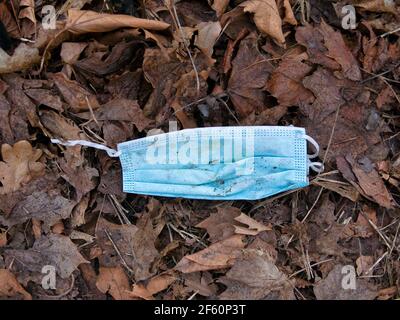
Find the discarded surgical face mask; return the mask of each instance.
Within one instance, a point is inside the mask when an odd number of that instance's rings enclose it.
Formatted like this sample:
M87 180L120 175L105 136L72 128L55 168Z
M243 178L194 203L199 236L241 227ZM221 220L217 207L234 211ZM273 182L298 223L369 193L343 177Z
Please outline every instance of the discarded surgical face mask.
M231 200L239 199L254 200L264 198L282 192L307 186L309 169L319 172L323 171L323 164L310 160L318 156L319 148L317 143L305 133L305 129L296 127L256 126L254 127L213 127L181 130L125 142L118 145L118 151L86 141L66 141L52 140L53 142L68 145L82 144L103 149L111 156L120 158L122 167L124 192L147 195L198 199ZM307 155L307 141L314 145L315 154Z

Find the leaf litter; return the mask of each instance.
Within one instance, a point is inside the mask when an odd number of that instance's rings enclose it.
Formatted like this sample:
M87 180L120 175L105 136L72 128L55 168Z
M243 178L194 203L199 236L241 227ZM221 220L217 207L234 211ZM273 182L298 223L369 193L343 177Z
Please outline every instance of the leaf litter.
M39 15L44 2L21 0L14 9L7 1L0 4L0 135L0 299L117 299L397 299L400 287L399 238L400 143L398 114L400 69L399 8L386 0L311 2L309 7L293 0L207 1L146 1L140 10L133 4L125 8L120 0L112 0L106 8L97 1L50 1L59 14L55 29L47 30ZM239 201L219 203L195 200L170 199L124 194L121 187L121 169L118 161L99 152L80 147L61 147L52 145L49 139L88 140L114 147L121 142L168 130L168 122L177 120L179 129L208 126L261 125L292 125L304 127L320 143L325 172L311 178L309 187L255 202ZM355 6L360 22L354 31L340 28L339 8L349 3ZM58 286L55 290L44 290L41 285L43 265L55 266ZM343 290L343 268L353 268L357 278L357 290Z

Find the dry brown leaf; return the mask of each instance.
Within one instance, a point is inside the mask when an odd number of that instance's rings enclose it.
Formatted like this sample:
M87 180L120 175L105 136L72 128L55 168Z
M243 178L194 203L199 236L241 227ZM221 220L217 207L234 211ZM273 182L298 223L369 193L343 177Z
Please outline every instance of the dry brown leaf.
M256 235L263 231L271 230L271 227L263 225L241 212L240 209L233 207L228 207L224 208L218 208L218 212L196 225L196 227L206 229L209 235L210 242L215 242L229 237L235 234L252 235Z
M68 10L68 15L66 27L69 31L76 34L80 34L96 32L106 32L121 28L141 28L151 30L166 30L170 25L161 21L142 19L127 15L98 13L93 11L89 11L73 9Z
M324 38L325 47L329 50L327 55L337 61L341 67L344 75L349 79L354 81L358 81L362 79L361 72L359 67L358 62L344 41L342 34L338 31L336 31L323 20L322 20L319 31L320 31Z
M167 272L156 276L148 280L147 284L137 283L133 285L132 291L129 292L129 295L133 297L140 298L147 300L152 300L154 295L168 288L176 279L174 275Z
M256 34L251 34L243 40L242 40L237 54L232 63L232 71L227 90L237 113L241 118L245 118L255 111L260 112L265 109L264 92L264 88L270 74L273 70L271 63L261 54L257 48Z
M128 277L122 267L109 268L105 267L100 267L99 272L96 283L97 288L103 293L108 293L116 300L130 300L131 298L129 294L130 286Z
M355 187L350 184L345 184L344 185L342 181L334 182L336 181L329 181L321 180L317 179L313 180L313 184L314 184L337 193L344 197L348 198L349 199L355 203L358 199L360 194L359 193Z
M30 294L21 286L15 277L9 270L5 269L0 269L0 298L9 298L16 299L21 298L25 300L31 300L32 298Z
M384 183L382 178L376 170L371 162L368 158L364 158L358 161L354 161L351 157L346 157L346 160L351 164L353 172L357 179L357 183L365 193L366 195L370 197L380 205L384 207L389 209L394 208L395 202L392 196L387 189Z
M63 105L59 96L52 93L50 90L46 89L27 89L23 91L25 92L25 94L31 98L36 104L37 105L43 105L51 108L57 111L63 112Z
M41 57L40 57L38 49L29 46L24 43L20 43L14 52L12 56L9 56L4 50L0 48L0 74L11 73L21 71L27 69L40 62Z
M77 193L78 200L82 199L81 198L92 190L96 188L98 181L99 173L97 169L90 167L86 165L82 165L76 166L74 161L68 161L61 159L59 163L62 170L64 174L61 174L62 178L69 182L75 189Z
M397 286L393 286L383 289L379 290L377 300L388 300L398 295L399 290Z
M293 288L286 275L279 270L268 255L260 254L258 250L247 249L243 256L237 260L231 269L219 281L226 285L227 289L219 296L222 299L243 299L248 300L261 299L265 298L274 292L278 295L273 298L288 299L294 299Z
M375 225L377 225L377 220L376 211L372 208L365 205L364 205L361 212L359 214L356 221L351 226L351 227L354 231L356 237L357 236L363 238L367 238L372 236L375 232L373 228L370 223L370 221Z
M299 56L284 58L276 69L275 69L267 83L266 88L273 96L277 98L280 105L285 106L296 106L302 104L311 104L315 99L311 91L307 89L303 86L302 81L311 71L312 67L302 62L304 55L299 55Z
M64 73L58 72L60 73L51 74L50 78L54 81L58 89L68 104L70 109L74 112L80 112L92 109L94 110L98 108L99 104L95 95L91 94L89 91L84 88L77 82L73 80L68 79Z
M13 16L13 15L8 8L6 2L2 2L1 4L0 2L0 22L2 22L5 27L7 32L11 37L16 38L20 38L21 36L18 26Z
M21 224L32 218L43 222L43 227L47 233L51 227L60 221L60 219L66 219L70 217L72 210L75 206L75 202L67 199L60 195L56 189L49 192L37 191L28 196L24 199L16 204L9 215L5 217L0 216L0 223L9 227L19 224Z
M62 59L62 61L68 64L73 64L77 62L79 58L79 57L88 44L87 43L79 42L63 42L62 44L61 51L60 55Z
M18 273L18 280L25 284L31 280L40 284L43 278L42 269L43 265L51 265L55 267L57 275L64 279L68 279L81 263L88 263L79 252L77 247L67 236L52 234L48 236L43 236L35 241L32 248L26 250L20 249L12 249L6 250L4 254L6 263L12 266L10 270Z
M259 31L264 33L270 36L276 40L280 44L285 43L285 38L283 34L282 27L282 20L279 14L279 11L275 0L249 0L239 5L244 7L244 12L249 12L254 14L254 21Z
M297 25L297 21L296 19L293 11L289 0L284 0L283 3L283 4L285 11L285 16L283 20L285 22L287 22L293 25Z
M375 286L369 283L364 279L357 279L357 284L355 289L349 290L342 287L342 280L344 275L342 272L343 265L336 265L332 271L328 275L325 279L321 280L314 285L314 291L315 295L318 300L373 300L377 296L377 292Z
M154 245L155 240L155 236L151 221L145 214L138 222L137 225L117 225L109 222L101 217L98 221L96 232L97 242L103 251L103 255L99 259L101 265L109 267L114 267L122 264L133 270L134 280L138 281L147 279L155 273L151 268L152 264L159 258L159 254ZM115 251L117 246L119 254Z
M357 258L356 263L357 269L357 273L359 276L367 273L373 265L375 261L374 260L373 256L364 256L362 255Z
M40 120L45 128L46 128L53 137L60 138L67 140L86 140L88 139L84 133L80 129L72 120L62 116L58 113L51 111L43 110L40 114Z
M391 0L352 0L353 4L357 7L361 8L367 11L376 12L381 12L396 13L396 6L395 1Z
M244 237L241 235L233 235L233 236L215 243L200 251L190 255L185 256L176 266L175 269L184 273L187 273L199 271L214 270L226 268L233 265L236 259L240 256L241 252L245 245L243 241Z
M195 40L195 45L202 50L204 54L211 58L213 53L213 48L222 30L220 22L214 22L211 21L207 22L202 22L197 26L198 34Z
M6 246L7 244L7 232L5 232L1 231L1 228L0 230L0 248Z
M228 6L230 0L214 0L212 6L212 7L216 12L218 17L222 17L220 16L224 13Z
M97 121L120 121L129 122L135 125L139 131L143 131L144 129L148 128L152 121L144 115L142 110L136 100L132 100L120 98L116 98L101 106L93 113ZM79 113L78 116L84 119L91 119L93 115L89 112L84 113Z
M33 149L28 141L20 141L12 146L5 144L2 145L1 150L3 160L0 164L0 181L2 185L0 188L0 194L6 194L17 191L24 184L28 183L33 178L44 174L45 167L43 163L37 162L42 155L42 151L38 149Z
M21 21L20 23L23 37L30 37L36 30L36 22L37 24L35 13L35 4L34 0L21 0L19 4L20 10L18 16L18 17Z

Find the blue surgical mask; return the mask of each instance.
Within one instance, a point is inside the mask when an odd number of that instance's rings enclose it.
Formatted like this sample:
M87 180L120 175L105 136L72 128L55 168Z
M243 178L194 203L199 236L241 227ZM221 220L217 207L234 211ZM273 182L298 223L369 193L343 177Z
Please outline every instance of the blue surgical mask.
M309 184L308 176L310 168L320 173L323 169L322 163L310 161L317 156L319 151L318 144L310 137L306 135L304 128L293 127L263 126L245 127L214 127L189 129L161 134L118 144L118 151L101 146L111 156L119 156L122 167L124 192L138 194L169 197L218 200L256 200L289 190L305 187ZM52 142L68 145L80 144L99 147L90 142L74 141L63 142L58 140ZM316 152L312 155L307 155L307 141L314 145Z

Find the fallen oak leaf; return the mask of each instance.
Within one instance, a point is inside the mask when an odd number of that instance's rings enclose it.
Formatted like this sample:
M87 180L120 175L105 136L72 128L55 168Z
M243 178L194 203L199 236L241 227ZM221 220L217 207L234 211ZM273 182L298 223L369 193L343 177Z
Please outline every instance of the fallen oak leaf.
M0 181L2 185L0 188L0 194L6 194L17 191L22 185L28 183L33 178L44 174L45 167L43 163L37 162L42 155L42 151L38 149L33 149L29 142L24 140L18 142L12 146L4 143L1 147L1 151L3 160L0 164Z
M69 9L68 14L66 28L69 32L76 34L80 34L96 32L106 32L121 28L141 28L149 30L164 30L169 28L170 24L160 21L137 18L132 16L119 14L113 14L99 13L92 11L79 10L75 9Z
M22 299L27 300L31 300L32 296L21 286L15 277L9 270L5 269L0 269L0 298L12 298L14 299L18 297L22 297Z

